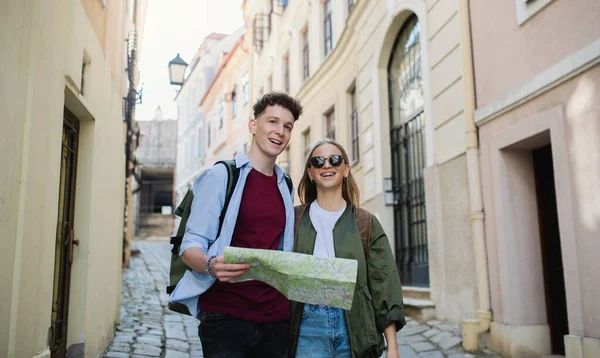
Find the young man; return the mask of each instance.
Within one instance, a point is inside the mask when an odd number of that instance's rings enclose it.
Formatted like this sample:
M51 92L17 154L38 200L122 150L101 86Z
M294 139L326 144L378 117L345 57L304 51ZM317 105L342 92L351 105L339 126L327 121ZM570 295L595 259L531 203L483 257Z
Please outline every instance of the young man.
M183 261L194 271L186 273L171 295L171 301L186 304L191 314L200 319L199 334L205 357L283 357L287 355L289 339L289 302L282 294L267 284L257 281L233 283L228 282L249 270L248 264L225 264L223 254L226 246L292 251L294 220L293 196L284 178L284 173L275 163L277 157L286 147L290 139L294 124L302 112L302 106L297 100L284 93L272 92L259 99L253 107L254 117L249 123L249 130L253 137L251 149L246 153L239 153L235 159L236 165L240 170L240 176L231 198L219 237L217 237L219 219L225 200L228 173L224 165L215 165L204 172L194 184L194 199L180 251Z

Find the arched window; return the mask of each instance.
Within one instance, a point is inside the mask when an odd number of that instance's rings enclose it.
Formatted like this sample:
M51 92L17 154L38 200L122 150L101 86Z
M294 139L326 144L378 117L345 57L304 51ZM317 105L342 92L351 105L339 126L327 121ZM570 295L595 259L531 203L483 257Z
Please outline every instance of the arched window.
M388 67L388 85L390 120L390 137L394 199L395 240L397 265L403 284L411 286L429 286L429 276L425 198L425 189L423 177L423 170L425 166L424 103L421 63L420 26L417 16L413 14L407 20L402 27L394 43Z
M390 111L392 127L403 123L410 119L420 111L422 111L424 103L423 92L421 64L420 24L416 15L412 15L405 23L395 41L388 69L389 88L391 111Z

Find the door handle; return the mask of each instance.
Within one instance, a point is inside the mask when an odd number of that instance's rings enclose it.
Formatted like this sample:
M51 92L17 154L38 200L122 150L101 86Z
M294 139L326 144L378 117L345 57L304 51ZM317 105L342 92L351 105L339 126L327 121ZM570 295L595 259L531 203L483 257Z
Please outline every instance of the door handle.
M79 240L75 240L73 239L74 235L74 230L72 229L69 233L68 238L72 245L71 244L69 248L68 246L68 261L70 265L73 261L73 255L74 247L72 246L79 246Z

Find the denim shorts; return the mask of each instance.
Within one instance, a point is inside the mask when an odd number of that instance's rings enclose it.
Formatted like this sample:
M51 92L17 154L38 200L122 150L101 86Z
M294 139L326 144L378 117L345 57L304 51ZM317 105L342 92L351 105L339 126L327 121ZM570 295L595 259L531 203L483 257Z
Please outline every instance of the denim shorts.
M296 353L296 357L302 358L307 357L315 358L336 357L340 358L345 357L351 357L349 336L344 313L342 309L316 305L305 304L302 317L297 348Z

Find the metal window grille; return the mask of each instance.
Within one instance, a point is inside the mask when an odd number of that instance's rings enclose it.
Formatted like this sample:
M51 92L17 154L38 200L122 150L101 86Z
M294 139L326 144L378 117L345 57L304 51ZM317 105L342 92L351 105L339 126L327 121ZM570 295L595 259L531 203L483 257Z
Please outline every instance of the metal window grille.
M388 69L390 114L390 136L393 192L394 196L394 214L396 257L396 262L403 284L414 286L429 286L429 277L427 227L423 173L425 162L423 94L420 58L420 31L418 19L414 14L406 21L395 42Z
M271 18L270 14L264 14L260 13L256 14L253 22L254 36L254 46L257 53L261 52L264 46L264 44L268 38L271 32Z
M53 356L65 356L66 352L69 315L69 299L71 272L73 257L73 246L75 245L73 232L73 223L75 212L75 203L79 130L79 120L65 106L63 119L61 153L58 209L55 242L54 274L51 321L48 333L48 344Z

